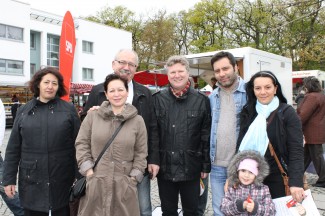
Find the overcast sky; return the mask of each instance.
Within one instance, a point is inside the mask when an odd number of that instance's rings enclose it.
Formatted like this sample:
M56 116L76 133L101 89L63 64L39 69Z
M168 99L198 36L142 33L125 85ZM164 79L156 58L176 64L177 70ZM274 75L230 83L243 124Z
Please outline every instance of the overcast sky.
M137 14L142 14L146 15L164 8L170 13L174 12L178 12L181 10L187 10L195 5L195 4L201 0L20 0L20 1L29 3L33 9L37 9L52 13L63 16L68 9L74 17L93 15L96 15L96 12L107 6L114 8L115 6L122 5L133 11Z

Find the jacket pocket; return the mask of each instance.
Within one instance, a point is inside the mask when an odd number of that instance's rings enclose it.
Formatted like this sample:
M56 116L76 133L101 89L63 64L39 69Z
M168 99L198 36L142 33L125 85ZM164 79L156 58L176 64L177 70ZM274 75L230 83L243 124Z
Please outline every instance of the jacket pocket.
M24 181L28 183L36 183L37 181L37 172L36 174L37 166L37 160L33 161L30 161L22 160L19 165L19 179L20 181Z
M199 119L200 112L195 110L188 110L187 113L187 124L188 130L199 130L200 128L200 126L201 122L199 121L200 117Z
M126 189L123 195L123 201L133 200L137 198L137 181L128 176L124 175L125 180L126 178L125 182L127 185Z
M156 114L158 125L162 128L166 129L167 127L167 111L165 110L156 110Z

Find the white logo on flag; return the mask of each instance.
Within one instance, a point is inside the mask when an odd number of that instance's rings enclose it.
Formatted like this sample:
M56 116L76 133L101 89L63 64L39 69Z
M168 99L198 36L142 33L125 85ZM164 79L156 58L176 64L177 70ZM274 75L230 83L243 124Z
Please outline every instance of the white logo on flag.
M70 42L66 40L66 51L72 54L73 50L72 52L72 43L70 43Z

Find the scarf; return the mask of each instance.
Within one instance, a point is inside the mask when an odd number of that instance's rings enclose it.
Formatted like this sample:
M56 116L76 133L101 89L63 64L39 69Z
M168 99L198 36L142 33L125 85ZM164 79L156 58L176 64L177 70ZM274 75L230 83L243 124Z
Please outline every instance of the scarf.
M269 141L267 134L267 124L266 120L273 111L276 110L279 105L279 100L277 96L275 96L271 102L267 105L263 105L257 101L256 106L256 110L258 114L254 121L252 122L247 131L240 145L239 150L239 151L248 150L253 150L258 151L263 157L267 149Z
M185 87L181 91L177 92L175 91L171 85L170 84L170 88L172 92L176 98L180 98L184 94L187 92L190 87L190 83L191 85L190 81L188 81Z

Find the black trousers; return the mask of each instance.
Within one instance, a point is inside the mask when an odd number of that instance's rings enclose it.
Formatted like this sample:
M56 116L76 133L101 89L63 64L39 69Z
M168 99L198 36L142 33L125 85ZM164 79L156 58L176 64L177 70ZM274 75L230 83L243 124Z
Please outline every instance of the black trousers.
M323 151L322 144L308 144L306 143L304 147L304 162L305 170L307 169L311 162L312 161L314 165L316 171L319 177L317 183L325 183L325 164L323 155Z
M58 209L54 211L51 211L51 215L54 216L70 216L70 211L69 206L65 206L65 207ZM49 212L43 212L35 211L27 209L24 209L24 216L48 216L49 214Z
M178 215L177 211L178 207L178 198L180 193L182 206L184 216L197 216L197 211L199 200L200 187L199 183L201 178L194 179L196 180L176 182L165 180L158 178L159 196L160 196L162 212L163 212L162 216L176 216Z

